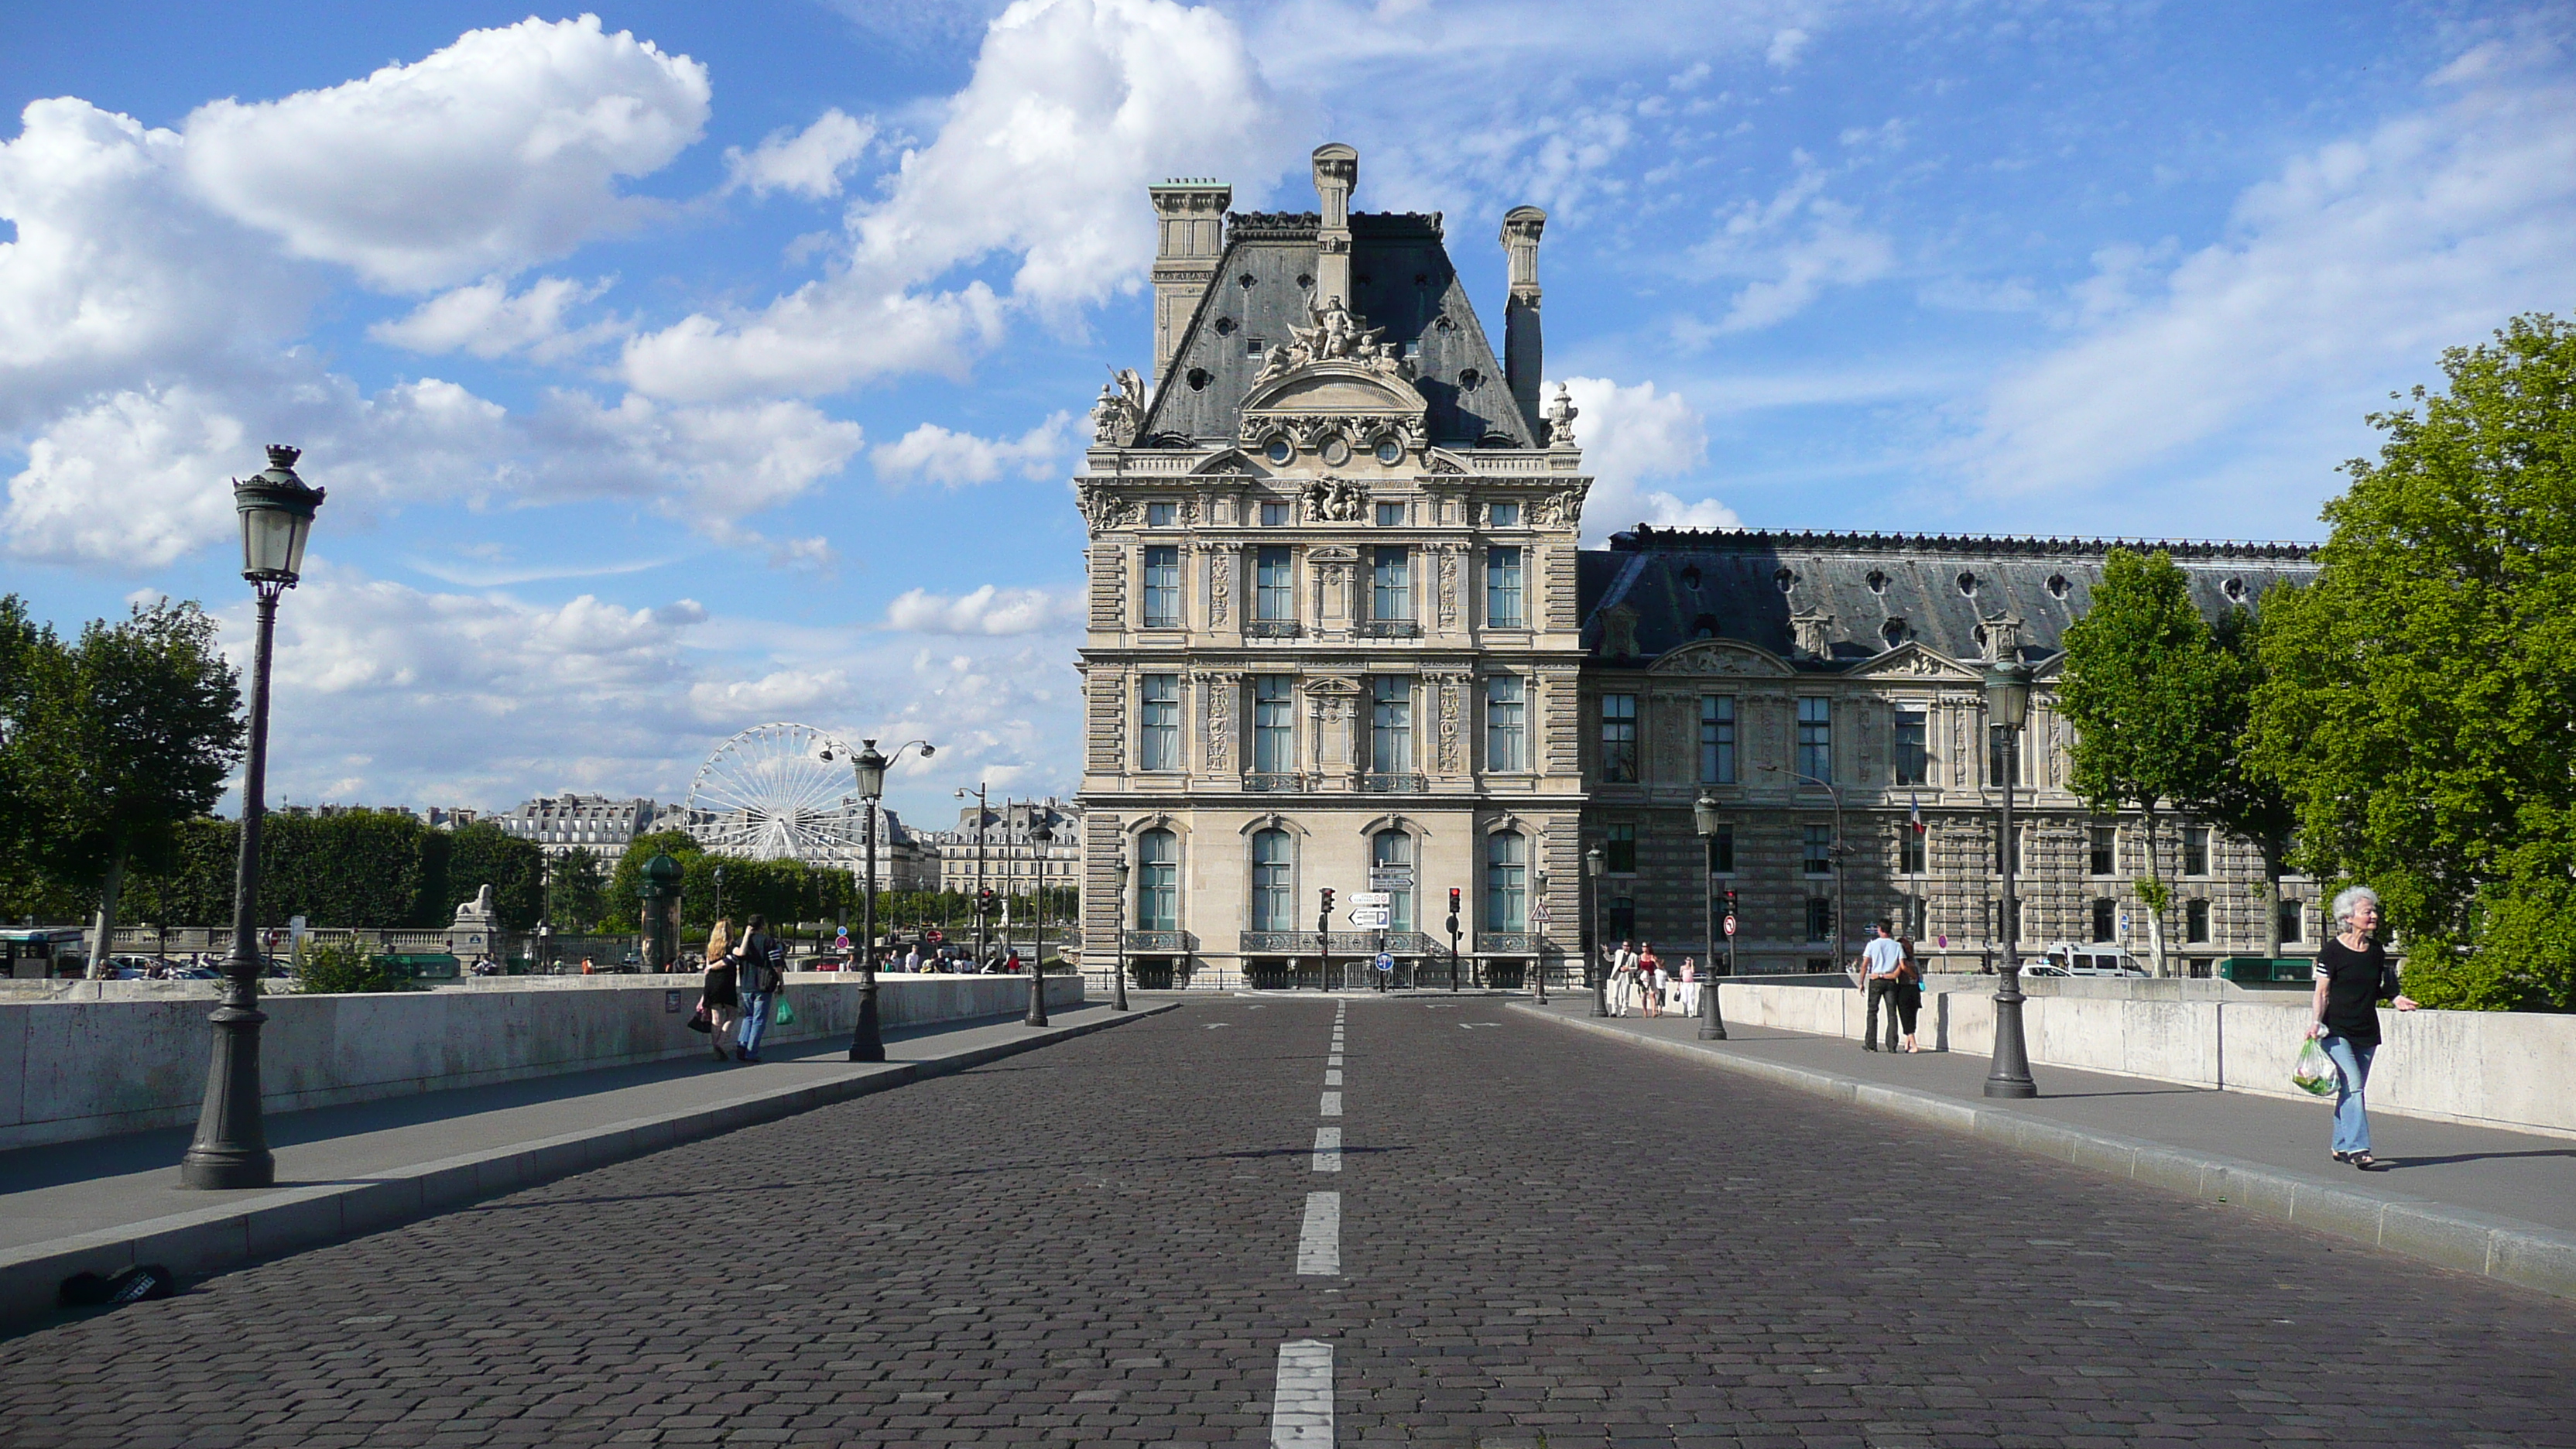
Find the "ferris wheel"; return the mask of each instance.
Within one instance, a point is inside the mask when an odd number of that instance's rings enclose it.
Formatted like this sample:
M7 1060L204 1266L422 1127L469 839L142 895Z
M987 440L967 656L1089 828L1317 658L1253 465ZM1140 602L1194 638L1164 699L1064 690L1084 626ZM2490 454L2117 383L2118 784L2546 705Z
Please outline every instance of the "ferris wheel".
M769 723L743 730L722 743L698 770L685 805L685 828L707 851L759 859L795 859L811 864L848 864L859 857L865 808L856 798L852 748L824 730L801 724Z

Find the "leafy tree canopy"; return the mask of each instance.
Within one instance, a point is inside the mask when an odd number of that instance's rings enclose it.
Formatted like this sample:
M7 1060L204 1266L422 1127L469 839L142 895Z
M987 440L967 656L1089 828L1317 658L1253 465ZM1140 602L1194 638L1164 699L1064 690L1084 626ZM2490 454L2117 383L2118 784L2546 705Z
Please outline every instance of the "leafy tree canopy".
M2446 391L2418 389L2369 421L2385 435L2378 457L2347 462L2351 486L2324 511L2333 531L2314 584L2269 599L2260 653L2269 675L2255 696L2256 757L2299 801L2301 860L2319 874L2370 883L2384 895L2392 925L2409 941L2408 992L2431 1005L2576 1009L2576 679L2576 327L2552 316L2518 317L2489 344L2445 352Z

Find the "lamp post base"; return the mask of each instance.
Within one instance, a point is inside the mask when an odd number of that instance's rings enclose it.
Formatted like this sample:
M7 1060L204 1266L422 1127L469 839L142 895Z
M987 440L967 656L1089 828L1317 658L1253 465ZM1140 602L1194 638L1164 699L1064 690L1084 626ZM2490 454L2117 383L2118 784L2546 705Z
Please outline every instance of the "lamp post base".
M2039 1095L2028 1064L2022 1014L2025 997L2019 986L2017 967L2007 967L1994 1000L1994 1043L1989 1076L1983 1085L1983 1095L1991 1098L2030 1099Z
M857 1021L847 1059L854 1062L884 1062L888 1057L882 1040L877 982L872 969L862 978Z
M182 1186L193 1189L222 1190L270 1187L275 1179L274 1159L265 1141L260 1096L260 1029L268 1017L254 1007L227 1002L209 1016L215 1028L207 1088L196 1138L183 1157L180 1171ZM246 983L236 981L236 995L247 995Z
M1711 979L1699 982L1701 994L1701 1010L1697 1038L1701 1040L1728 1040L1719 1003L1717 982Z
M1040 963L1034 960L1031 963L1029 1002L1024 1024L1035 1029L1050 1026L1044 994L1044 975Z

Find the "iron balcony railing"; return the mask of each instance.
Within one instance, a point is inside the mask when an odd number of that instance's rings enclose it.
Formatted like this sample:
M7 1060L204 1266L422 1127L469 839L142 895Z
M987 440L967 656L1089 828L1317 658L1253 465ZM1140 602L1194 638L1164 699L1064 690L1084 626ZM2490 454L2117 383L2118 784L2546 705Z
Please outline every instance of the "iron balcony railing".
M1473 938L1473 948L1479 955L1534 955L1542 938L1538 933L1523 931L1505 931L1499 932L1477 931Z
M1374 639L1405 639L1421 637L1423 632L1420 621L1407 619L1373 619L1359 621L1355 629L1359 637Z
M1250 772L1243 777L1245 790L1250 792L1271 793L1302 793L1309 789L1307 778L1299 772Z
M1359 776L1359 787L1362 793L1416 793L1426 789L1426 775L1414 772L1371 772Z
M1124 934L1125 949L1130 952L1165 954L1186 953L1192 949L1190 933L1178 931L1127 930Z
M1323 937L1311 931L1244 931L1239 934L1239 949L1245 955L1293 955L1314 956L1326 948L1337 957L1372 955L1381 948L1399 956L1446 955L1442 941L1428 933L1416 931L1334 931Z
M1295 621L1271 620L1251 620L1244 624L1244 637L1252 639L1293 639L1301 636L1301 625Z

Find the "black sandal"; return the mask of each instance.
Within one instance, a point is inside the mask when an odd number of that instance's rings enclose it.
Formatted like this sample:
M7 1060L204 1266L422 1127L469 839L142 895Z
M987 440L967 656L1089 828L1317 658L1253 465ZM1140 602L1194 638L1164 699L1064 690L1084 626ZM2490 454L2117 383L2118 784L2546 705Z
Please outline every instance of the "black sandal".
M2362 1171L2376 1171L2381 1164L2367 1151L2350 1154L2346 1159L2350 1164Z

